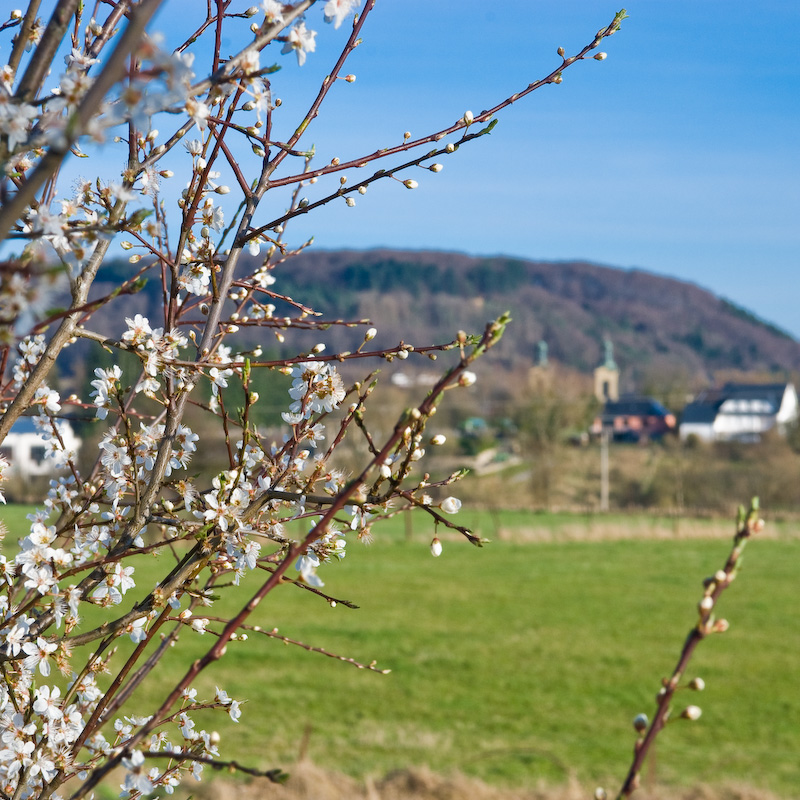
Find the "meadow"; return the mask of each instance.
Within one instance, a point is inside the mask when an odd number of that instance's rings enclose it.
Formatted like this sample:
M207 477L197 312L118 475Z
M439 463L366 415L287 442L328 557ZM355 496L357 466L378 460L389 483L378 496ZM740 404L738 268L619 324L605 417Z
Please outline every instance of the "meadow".
M494 541L481 548L445 535L443 556L433 559L428 548L432 530L391 521L378 528L372 545L349 544L345 560L320 568L328 592L360 607L330 606L313 593L285 584L258 608L253 623L332 652L392 670L385 676L263 637L231 643L226 658L203 675L197 685L201 697L212 697L215 685L246 701L239 725L216 713L201 722L222 732L222 756L262 768L291 767L301 755L323 767L359 777L382 775L394 769L424 765L441 774L459 772L500 786L563 784L572 776L585 785L617 788L626 772L635 736L630 721L639 712L651 713L661 677L671 672L686 634L695 621L702 580L724 563L733 527L729 522L656 520L645 517L474 513L461 520ZM800 696L796 684L800 659L797 567L800 551L797 525L780 523L748 546L743 569L717 610L731 622L730 631L703 642L686 680L699 674L708 686L703 693L681 692L680 702L702 706L703 715L696 723L675 720L662 735L644 781L676 787L735 780L791 797L800 783ZM134 700L135 713L145 714L188 662L210 644L211 637L188 633ZM137 565L138 586L151 586L157 577L157 561L149 557ZM4 515L13 540L22 509L9 508ZM209 614L234 609L226 593Z

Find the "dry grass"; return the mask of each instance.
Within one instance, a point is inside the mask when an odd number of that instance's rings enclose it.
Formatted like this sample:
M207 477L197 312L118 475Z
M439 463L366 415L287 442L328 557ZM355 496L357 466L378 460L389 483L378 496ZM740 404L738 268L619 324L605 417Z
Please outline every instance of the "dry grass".
M648 509L663 514L680 512L681 516L715 515L729 517L738 502L746 502L754 495L760 496L763 506L773 513L795 514L800 506L800 468L797 455L784 440L771 439L760 444L746 445L734 443L692 447L683 446L671 439L648 446L612 443L609 454L610 474L610 505L612 509L640 512ZM523 464L507 461L503 470L489 474L470 476L460 487L462 497L469 497L472 505L501 509L519 508L599 511L600 493L600 455L598 445L584 447L559 446L543 453L523 453Z
M276 785L264 778L245 783L217 779L196 786L183 785L198 800L586 800L594 795L594 787L585 787L572 780L561 786L532 786L521 788L505 788L491 786L479 780L461 775L443 776L425 767L411 768L394 771L379 779L369 778L362 782L345 775L324 770L308 761L295 764L286 785ZM778 800L778 796L763 790L728 784L717 786L699 785L688 789L644 788L634 795L635 800Z
M575 521L565 523L556 528L550 525L534 525L511 529L500 527L497 532L497 539L522 543L557 542L589 542L702 539L731 539L733 524L727 520L702 520L674 518L648 519L644 517L635 517L629 522L622 523L618 520L607 520L600 516L582 518L575 514ZM779 538L779 534L773 528L761 538Z

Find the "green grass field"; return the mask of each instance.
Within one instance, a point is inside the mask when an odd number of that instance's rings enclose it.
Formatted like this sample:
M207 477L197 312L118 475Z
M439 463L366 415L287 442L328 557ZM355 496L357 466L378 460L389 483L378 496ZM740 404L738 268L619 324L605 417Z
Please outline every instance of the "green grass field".
M723 564L729 544L718 538L668 539L658 535L603 541L563 541L579 522L571 518L504 515L479 521L482 535L500 538L482 549L448 538L442 558L431 559L421 523L406 542L401 522L365 548L353 542L346 560L320 569L330 594L356 602L361 608L331 607L310 593L285 585L263 602L253 621L290 637L393 671L382 676L261 637L230 645L226 658L202 677L197 688L209 698L218 684L234 697L248 699L238 726L217 713L201 722L223 732L222 756L260 767L291 766L304 746L315 763L354 775L379 774L408 765L426 765L439 772L459 771L501 784L561 783L572 773L584 784L618 787L627 769L634 738L631 721L637 712L651 713L660 678L670 673L695 615L702 579ZM704 693L681 692L681 700L704 708L699 722L675 721L660 737L654 764L644 778L674 785L737 780L793 797L800 782L800 693L797 689L800 648L797 579L800 542L786 525L777 537L751 542L740 577L724 595L717 612L731 621L731 631L703 642L688 677L700 674L708 685ZM127 713L147 714L188 662L210 644L210 637L191 634L170 655ZM149 559L137 568L138 585L146 588L156 580L158 562ZM512 531L544 528L554 541L515 541ZM606 520L613 529L650 530L651 522L621 518ZM234 608L226 597L210 613Z

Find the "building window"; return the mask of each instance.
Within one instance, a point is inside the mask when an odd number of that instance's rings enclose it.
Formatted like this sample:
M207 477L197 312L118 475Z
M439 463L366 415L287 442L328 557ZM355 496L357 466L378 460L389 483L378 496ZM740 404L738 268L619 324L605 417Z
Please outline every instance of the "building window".
M32 462L37 465L41 465L44 461L46 451L44 446L39 445L31 446L30 453L30 457Z

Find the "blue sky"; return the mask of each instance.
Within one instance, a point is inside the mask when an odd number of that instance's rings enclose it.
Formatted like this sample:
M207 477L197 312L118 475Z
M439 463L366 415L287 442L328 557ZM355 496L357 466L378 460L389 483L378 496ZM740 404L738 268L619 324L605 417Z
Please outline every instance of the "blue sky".
M503 253L537 259L584 259L620 267L636 267L698 283L742 305L800 337L800 153L800 66L795 47L800 28L800 4L783 2L632 0L621 32L606 41L607 61L579 63L566 72L562 86L544 88L501 114L494 132L446 159L441 174L414 171L421 188L411 193L396 183L372 188L353 210L338 204L295 228L295 235L314 234L316 246L328 248L386 246L451 249L477 254ZM452 121L468 108L478 113L553 68L559 44L574 52L612 18L619 5L603 0L505 3L379 0L348 69L358 76L354 85L341 84L308 134L323 159L329 152L344 159L401 141L404 129L417 135ZM311 10L308 25L319 28L318 49L300 71L286 55L274 83L276 94L322 75L345 31L317 25L318 9Z
M286 239L295 244L314 234L317 248L382 246L455 250L476 254L506 254L534 259L581 259L624 268L635 267L698 283L800 337L800 154L800 59L796 56L800 3L730 0L629 0L622 30L603 44L608 60L577 64L565 73L562 86L549 86L501 113L494 132L442 160L445 169L438 175L418 169L408 174L421 184L412 192L392 180L377 184L350 209L340 201L292 224ZM432 0L379 0L347 69L358 77L354 84L339 83L307 133L306 145L316 144L319 165L336 155L345 160L401 142L404 130L415 136L449 125L467 109L480 112L549 71L557 64L556 47L575 52L612 19L621 5L603 0L508 0L502 3ZM348 33L323 24L320 4L308 13L308 26L318 30L318 48L299 69L293 56L268 53L261 64L274 59L284 68L273 78L273 93L285 102L275 117L275 138L288 138L330 67ZM171 32L198 21L198 0L168 0L153 26ZM322 182L306 192L312 201L323 194Z

